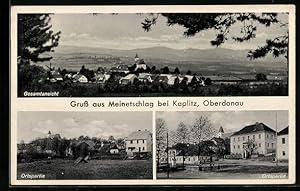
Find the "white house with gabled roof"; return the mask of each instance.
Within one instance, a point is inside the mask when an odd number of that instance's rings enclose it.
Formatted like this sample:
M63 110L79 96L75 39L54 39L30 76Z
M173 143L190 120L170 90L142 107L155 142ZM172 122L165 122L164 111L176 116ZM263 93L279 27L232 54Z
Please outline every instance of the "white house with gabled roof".
M133 155L134 153L147 152L152 152L152 133L146 129L144 130L140 130L133 132L125 138L125 147L127 155Z

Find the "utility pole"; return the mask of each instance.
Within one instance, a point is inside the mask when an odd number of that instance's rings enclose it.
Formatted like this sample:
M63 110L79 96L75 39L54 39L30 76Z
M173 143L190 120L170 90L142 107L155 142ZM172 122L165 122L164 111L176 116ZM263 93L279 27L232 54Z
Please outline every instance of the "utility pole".
M278 166L278 155L277 157L278 153L277 152L278 148L276 147L278 147L277 142L277 110L276 112L276 134L275 139L276 137L276 143L275 141L276 145L275 150L276 162L276 166Z
M167 150L166 148L167 152L167 178L169 178L169 155L168 150L169 152L168 139L168 128L167 131Z

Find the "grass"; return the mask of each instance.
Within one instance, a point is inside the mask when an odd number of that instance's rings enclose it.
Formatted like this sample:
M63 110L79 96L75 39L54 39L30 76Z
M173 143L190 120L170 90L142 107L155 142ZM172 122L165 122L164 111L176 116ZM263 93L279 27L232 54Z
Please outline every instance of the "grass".
M43 174L47 177L44 179L89 179L87 180L96 179L152 179L152 161L140 160L89 160L88 163L81 163L74 167L74 160L54 159L49 161L37 161L29 163L19 163L17 169L17 176L19 180L22 173L29 174Z

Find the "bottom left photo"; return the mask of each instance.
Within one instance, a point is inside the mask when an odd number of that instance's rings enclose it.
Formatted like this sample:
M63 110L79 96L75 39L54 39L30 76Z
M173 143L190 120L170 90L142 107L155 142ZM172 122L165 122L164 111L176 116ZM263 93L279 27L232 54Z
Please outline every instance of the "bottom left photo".
M18 116L17 139L17 180L42 179L85 179L89 180L102 179L115 179L119 180L124 179L153 179L152 138L152 112L75 112L53 111L19 111Z

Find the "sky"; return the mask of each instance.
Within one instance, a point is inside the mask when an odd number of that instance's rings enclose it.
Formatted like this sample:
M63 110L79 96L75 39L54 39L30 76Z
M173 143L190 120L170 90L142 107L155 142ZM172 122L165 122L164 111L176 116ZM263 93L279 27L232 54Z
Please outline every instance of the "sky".
M215 35L215 31L208 31L199 33L192 37L187 38L183 35L184 29L183 27L177 25L173 26L167 26L165 17L159 16L157 23L150 32L145 32L142 28L141 22L149 15L145 14L132 14L120 14L116 15L108 14L100 14L96 15L88 14L57 14L51 15L51 23L54 31L61 31L60 46L70 46L93 47L116 49L125 49L146 48L160 46L177 49L190 49L188 48L204 49L213 48L210 44L210 40L214 39ZM288 27L280 27L278 24L267 28L265 27L258 26L257 31L257 37L249 42L239 43L233 42L233 40L228 40L221 48L240 49L253 49L264 44L267 37L270 38L284 34ZM234 34L240 31L239 25L235 25L232 29L231 33ZM287 22L288 15L284 14L280 14L279 17L282 21Z
M152 132L152 112L73 112L51 111L42 111L37 112L33 111L20 111L18 114L18 126L17 137L18 143L22 140L27 143L39 137L44 138L50 129L52 134L60 134L61 137L72 138L77 138L82 135L91 137L106 138L111 135L115 138L124 138L134 131L147 129L148 131Z
M273 129L276 130L276 112L277 114L277 126L278 132L288 126L288 111L219 111L221 112L216 111L202 112L203 111L191 112L182 111L180 112L157 112L156 117L165 119L168 128L170 132L176 129L178 124L181 122L185 123L187 125L191 125L196 118L202 116L207 117L211 122L213 126L217 131L221 125L225 133L229 133L237 131L248 125L253 124L257 122L261 122Z

